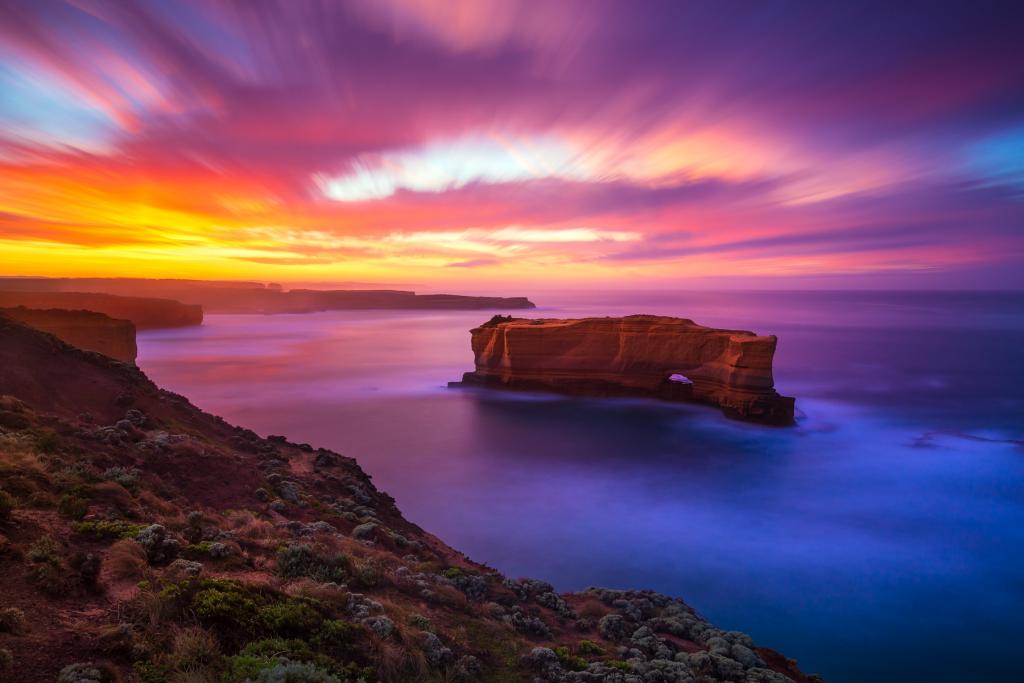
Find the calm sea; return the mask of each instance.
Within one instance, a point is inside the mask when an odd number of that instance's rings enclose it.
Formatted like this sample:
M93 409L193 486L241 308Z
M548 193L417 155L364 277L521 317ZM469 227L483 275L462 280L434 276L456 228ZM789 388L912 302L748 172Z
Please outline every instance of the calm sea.
M409 518L474 558L510 575L545 578L566 591L593 585L648 588L680 596L720 626L749 632L758 642L778 649L833 682L1020 680L1019 644L1024 638L1024 293L760 292L532 293L541 317L651 313L694 318L699 323L779 335L775 381L780 392L798 397L799 422L795 428L769 428L728 421L715 409L638 401L590 400L443 388L472 365L468 331L491 312L348 312L270 316L209 316L202 327L140 334L140 366L159 384L190 397L198 406L264 434L277 433L353 455Z

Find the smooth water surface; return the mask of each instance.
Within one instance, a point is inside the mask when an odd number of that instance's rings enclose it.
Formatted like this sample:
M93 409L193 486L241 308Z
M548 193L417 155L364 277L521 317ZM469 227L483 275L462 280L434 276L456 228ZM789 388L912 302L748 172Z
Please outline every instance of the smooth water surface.
M539 317L652 313L690 317L701 323L779 335L775 382L782 393L798 396L799 424L793 428L769 428L729 421L715 409L638 401L589 400L443 388L472 365L468 331L492 313L361 311L271 316L209 316L202 327L141 333L139 365L159 384L186 395L201 407L266 435L274 432L352 455L396 501L407 517L471 556L510 575L545 578L566 591L593 585L650 588L682 597L722 628L743 630L833 682L1014 680L1020 669L1015 646L1024 635L1024 295L1005 293L550 293L534 294Z

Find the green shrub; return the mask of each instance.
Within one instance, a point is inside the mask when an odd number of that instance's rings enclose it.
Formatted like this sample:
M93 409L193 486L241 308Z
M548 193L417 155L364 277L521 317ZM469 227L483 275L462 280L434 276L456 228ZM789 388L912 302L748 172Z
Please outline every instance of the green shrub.
M304 602L293 600L283 602L266 606L259 610L259 620L268 633L285 637L303 637L307 636L320 626L323 619L316 609Z
M350 653L354 645L363 631L361 627L346 621L337 619L327 619L322 622L319 629L312 639L314 646L318 649L334 655L340 655Z
M322 555L315 552L308 544L295 544L281 548L277 554L278 571L284 578L295 578L308 577L323 583L330 582L343 582L349 577L352 567L351 558L341 553L336 553L329 555Z
M9 519L16 505L15 500L11 495L0 489L0 522L3 522Z
M613 659L605 662L608 666L624 671L629 671L631 668L628 662L624 660L618 659Z
M137 493L138 490L139 470L135 468L128 468L116 466L107 469L102 475L102 479L115 482L119 484L132 493Z
M40 590L50 595L56 596L63 595L67 590L68 586L66 573L63 567L63 558L59 546L48 536L43 536L36 540L29 548L25 554L30 564L28 574L29 579L38 586Z
M133 664L132 673L133 675L132 680L138 683L165 683L169 680L170 670L168 666L155 663L138 661Z
M101 539L132 539L148 525L134 524L121 520L90 520L75 522L71 525L73 530L77 533Z
M240 629L245 632L253 632L259 624L259 610L256 600L241 588L217 586L203 589L196 593L192 599L191 606L196 616L201 622L228 629Z
M345 683L341 678L310 662L294 662L286 660L281 660L272 667L261 670L255 679L253 683Z
M240 654L226 659L226 667L220 678L221 683L241 683L253 680L263 671L274 667L282 661L281 657L273 656L256 656L245 654Z
M429 619L419 614L411 614L408 619L409 624L421 630L432 630L432 625Z
M465 576L465 572L461 568L455 567L449 567L442 572L442 575L450 580L457 580Z
M78 493L70 492L61 496L58 505L58 511L61 515L70 519L81 520L87 512L88 508L88 501Z
M561 646L554 649L556 654L562 667L571 671L581 671L587 668L588 662L582 657L572 654L567 646Z
M30 562L37 563L51 563L58 564L61 562L62 556L60 548L54 540L48 534L40 537L30 545L26 553L26 557Z
M298 639L274 638L256 640L248 643L240 650L239 655L268 658L275 657L282 657L293 660L311 660L316 656L308 643Z
M582 655L601 656L607 653L604 648L590 640L584 639L579 642L577 649L578 653Z

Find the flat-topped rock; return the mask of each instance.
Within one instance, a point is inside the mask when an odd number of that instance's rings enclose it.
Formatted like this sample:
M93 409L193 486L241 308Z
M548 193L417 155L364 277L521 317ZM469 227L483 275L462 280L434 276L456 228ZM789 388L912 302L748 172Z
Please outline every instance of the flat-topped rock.
M760 336L748 331L709 328L681 318L646 315L635 315L618 318L548 319L525 319L497 316L471 331L471 343L475 358L475 371L467 372L459 384L548 391L589 396L636 396L714 404L733 417L774 424L792 424L795 399L779 395L774 388L772 362L777 342L775 335Z
M137 356L136 331L135 325L131 321L115 319L101 313L84 310L34 309L17 307L13 308L0 308L0 315L37 330L51 334L68 344L83 350L94 351L121 361L134 364Z
M0 307L24 307L34 309L56 309L94 311L118 319L131 321L138 330L199 325L203 320L202 306L185 304L175 300L144 297L121 296L101 293L85 292L4 290L0 282Z

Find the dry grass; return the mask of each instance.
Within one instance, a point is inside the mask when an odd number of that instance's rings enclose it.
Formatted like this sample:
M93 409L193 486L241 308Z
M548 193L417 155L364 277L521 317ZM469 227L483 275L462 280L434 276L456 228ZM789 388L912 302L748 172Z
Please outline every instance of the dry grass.
M122 539L113 544L107 551L103 560L103 573L105 577L115 581L132 580L137 580L147 577L149 570L145 551L138 543L126 539Z
M180 518L180 523L184 523L184 517L181 512L174 504L159 497L148 490L142 490L138 496L138 500L143 506L160 514L175 518Z
M599 619L608 613L609 609L599 600L595 598L588 598L575 607L578 614L582 617L593 619Z

